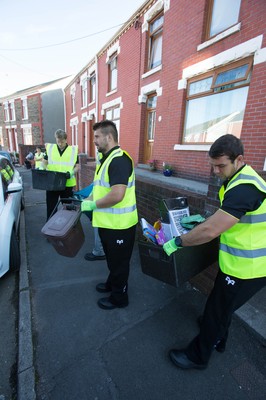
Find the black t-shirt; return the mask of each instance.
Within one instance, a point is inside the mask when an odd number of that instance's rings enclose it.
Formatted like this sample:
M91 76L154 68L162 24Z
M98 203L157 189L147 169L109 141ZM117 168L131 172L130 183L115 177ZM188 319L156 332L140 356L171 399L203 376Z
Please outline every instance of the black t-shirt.
M226 192L220 209L235 217L239 219L248 212L255 211L262 203L266 198L266 194L260 191L255 185L251 184L240 184ZM224 182L225 189L230 180Z
M109 177L110 186L119 185L117 184L127 185L128 183L129 177L131 176L133 168L131 159L126 155L128 154L123 153L123 156L118 157L114 157L113 159L110 163L108 171ZM113 151L119 148L119 146L114 146L116 147L112 148L109 152L104 155L100 161L102 165L98 168L100 170L103 163L106 159L112 152Z

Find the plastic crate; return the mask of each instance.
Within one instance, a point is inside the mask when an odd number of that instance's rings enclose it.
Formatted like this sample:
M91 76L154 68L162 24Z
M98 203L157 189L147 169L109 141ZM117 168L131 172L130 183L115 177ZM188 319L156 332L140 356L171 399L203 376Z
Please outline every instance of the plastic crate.
M32 169L32 187L35 189L45 190L52 191L57 191L64 190L66 186L66 173L61 172L57 172L45 170Z
M190 247L185 247L175 252L171 256L167 256L162 247L154 245L152 243L141 241L138 243L142 272L147 275L176 287L178 287L182 284L190 279L218 260L219 241L218 238L210 242L202 245Z

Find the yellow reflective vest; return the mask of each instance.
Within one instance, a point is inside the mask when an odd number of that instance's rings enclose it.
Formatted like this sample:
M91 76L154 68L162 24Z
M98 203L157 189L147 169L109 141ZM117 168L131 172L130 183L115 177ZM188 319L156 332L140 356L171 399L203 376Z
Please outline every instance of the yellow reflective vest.
M35 156L35 168L39 169L43 169L42 158L44 157L44 153L41 152L40 154L36 153Z
M111 190L108 171L111 161L116 157L121 157L125 152L132 162L132 173L129 178L125 194L123 200L110 208L105 208L95 209L93 212L93 216L92 225L95 227L100 227L110 229L127 229L137 224L138 220L135 191L135 177L133 160L131 158L126 152L118 148L111 152L110 154L103 163L100 169L96 167L93 185L93 200L96 201L107 195Z
M77 146L69 146L65 150L61 156L60 155L57 144L48 143L46 146L47 155L48 157L48 161L47 170L52 171L64 172L68 172L72 173L77 160L78 150ZM76 180L74 175L69 179L67 179L66 183L66 187L72 187L76 185Z
M10 182L11 182L12 178L11 177L7 171L6 169L1 169L1 171L0 171L2 176L3 176L4 179L7 184Z
M221 234L220 240L219 263L221 269L223 273L242 279L252 279L266 276L266 198L257 210L247 213L241 217L238 223L225 232ZM220 200L222 204L225 193L240 184L251 184L256 186L261 192L266 193L266 183L256 172L252 167L246 165L230 180L225 190L223 185L219 193Z

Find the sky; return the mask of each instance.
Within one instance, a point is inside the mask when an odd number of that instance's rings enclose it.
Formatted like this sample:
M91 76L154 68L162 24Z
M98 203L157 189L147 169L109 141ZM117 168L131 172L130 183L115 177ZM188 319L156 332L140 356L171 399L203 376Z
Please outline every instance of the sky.
M134 13L146 0L13 0L9 1L0 0L0 13L1 17L0 32L0 98L16 91L56 79L77 74Z

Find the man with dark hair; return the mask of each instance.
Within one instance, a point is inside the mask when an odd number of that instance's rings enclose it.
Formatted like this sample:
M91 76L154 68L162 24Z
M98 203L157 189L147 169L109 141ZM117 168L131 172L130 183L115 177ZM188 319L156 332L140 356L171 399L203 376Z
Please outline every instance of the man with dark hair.
M135 191L135 178L133 161L127 152L121 149L118 143L118 134L116 126L111 120L104 120L93 125L94 133L94 142L100 154L95 171L92 196L82 202L81 211L93 211L92 223L93 227L98 227L99 235L101 239L109 271L109 275L106 281L97 285L96 290L101 293L109 293L110 296L99 299L98 306L103 309L110 310L118 307L120 308L128 306L128 282L130 262L134 244L136 225L138 220Z
M185 349L179 350L174 349L170 351L170 357L173 363L178 367L185 369L195 368L200 369L206 368L213 349L223 353L225 349L228 331L233 313L247 301L266 284L266 183L255 171L252 167L245 164L244 159L244 152L242 142L235 136L227 134L222 136L214 142L209 151L209 157L214 173L224 181L219 193L221 206L210 218L187 233L171 240L164 245L164 249L168 255L177 250L181 251L182 247L200 245L220 236L219 263L220 270L217 275L213 289L207 300L203 316L199 318L200 332Z

